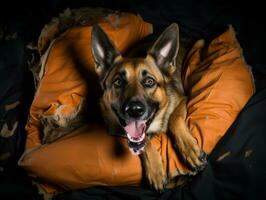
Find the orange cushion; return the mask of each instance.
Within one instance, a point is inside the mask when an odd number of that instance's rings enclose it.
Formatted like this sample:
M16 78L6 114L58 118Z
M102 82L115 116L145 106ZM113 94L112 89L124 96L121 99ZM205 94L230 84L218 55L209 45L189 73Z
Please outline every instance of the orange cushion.
M183 76L184 87L189 97L188 108L188 114L187 121L192 133L197 139L202 148L209 154L219 140L225 133L235 119L250 97L254 94L255 90L252 73L242 54L242 50L235 36L235 33L231 25L226 32L216 38L209 44L204 44L203 40L196 42L193 48L188 55L187 62L188 67Z
M139 157L133 155L128 151L126 139L107 135L101 125L83 125L70 135L60 139L52 144L41 146L40 139L40 124L38 116L50 110L52 115L54 102L72 107L79 103L82 96L87 95L93 101L93 90L87 90L82 83L82 79L75 70L75 63L72 54L67 53L66 48L78 49L80 57L79 63L83 63L92 70L92 64L87 53L89 51L88 38L90 27L72 28L57 39L50 52L45 68L45 75L42 79L31 107L29 121L27 125L27 149L37 148L21 157L20 165L27 170L29 174L41 181L66 189L78 189L98 185L139 185L142 178L142 170ZM192 133L206 152L210 153L218 141L225 133L254 92L254 85L252 75L242 55L241 49L232 28L229 28L226 32L216 38L208 44L204 44L203 40L197 41L187 56L186 69L183 75L184 86L189 96L187 121ZM153 138L153 143L161 154L166 172L172 177L176 175L177 170L184 173L188 171L180 161L173 148L170 139L163 133ZM130 44L150 33L150 26L141 20L138 25L129 23L125 23L130 34L125 35L136 38ZM111 38L121 50L126 46L127 40L120 41L121 32L115 30L107 23L103 24L108 28L107 32L112 31ZM132 16L136 21L141 19ZM132 33L130 27L135 27Z

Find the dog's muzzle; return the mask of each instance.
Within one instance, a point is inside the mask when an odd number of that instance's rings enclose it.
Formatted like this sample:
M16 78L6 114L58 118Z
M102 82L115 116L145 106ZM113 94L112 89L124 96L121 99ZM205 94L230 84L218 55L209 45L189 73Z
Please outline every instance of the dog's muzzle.
M145 144L145 134L147 129L149 125L149 121L153 115L151 111L149 113L148 106L138 100L133 100L135 101L131 101L124 106L124 113L126 117L125 124L123 127L127 135L129 148L134 155L138 155L144 150Z
M128 144L129 148L134 155L139 155L144 150L145 144L145 140L146 132L156 112L158 105L151 102L143 102L137 99L135 99L122 104L124 105L119 108L114 105L112 107L118 117L119 121L125 132L127 136L128 140Z

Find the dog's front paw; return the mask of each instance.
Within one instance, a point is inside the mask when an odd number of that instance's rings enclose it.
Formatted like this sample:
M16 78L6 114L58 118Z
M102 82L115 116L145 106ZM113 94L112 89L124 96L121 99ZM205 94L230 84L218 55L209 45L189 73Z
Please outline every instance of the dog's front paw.
M166 177L165 172L162 166L157 168L155 167L154 167L146 171L146 176L150 184L154 189L158 191L162 191L163 190L166 183Z
M158 191L162 191L164 188L166 181L166 173L164 169L162 158L158 151L148 142L146 146L145 150L142 155L142 159L144 167L146 178L147 178L149 183L154 189Z
M190 166L191 170L191 174L194 174L201 170L205 167L207 162L206 155L201 148L198 143L196 139L190 132L186 123L185 122L184 117L177 117L174 119L175 123L172 122L170 125L170 130L173 135L175 147L177 151L179 151L180 154L185 162Z
M207 156L206 154L200 147L197 143L196 139L192 136L185 139L183 137L182 145L178 145L180 146L178 147L183 158L190 166L195 173L204 169L207 163Z

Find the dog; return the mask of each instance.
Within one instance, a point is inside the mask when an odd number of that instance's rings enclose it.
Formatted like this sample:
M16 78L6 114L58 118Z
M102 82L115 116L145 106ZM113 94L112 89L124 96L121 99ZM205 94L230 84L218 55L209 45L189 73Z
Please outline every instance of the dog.
M165 29L155 42L152 43L144 56L139 56L136 51L128 56L122 56L107 35L98 25L94 25L91 34L91 47L93 56L95 63L95 70L100 82L103 92L100 104L102 111L110 132L122 132L127 136L129 148L133 154L140 155L146 176L151 186L155 189L160 191L163 190L167 181L167 176L164 170L161 156L154 147L151 142L151 136L168 131L175 147L182 157L194 171L202 170L206 163L206 159L205 154L198 144L196 140L191 134L185 121L187 112L186 107L186 99L181 79L181 73L182 67L180 62L184 57L179 50L183 48L180 47L179 26L174 23Z

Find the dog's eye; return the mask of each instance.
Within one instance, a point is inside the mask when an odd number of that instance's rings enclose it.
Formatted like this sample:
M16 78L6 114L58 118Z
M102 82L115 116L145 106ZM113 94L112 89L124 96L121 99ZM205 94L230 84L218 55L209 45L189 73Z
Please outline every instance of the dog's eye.
M156 83L154 79L150 77L148 77L144 79L142 83L144 87L152 88Z
M114 80L113 84L115 88L120 88L122 85L122 80L119 78L118 78Z

